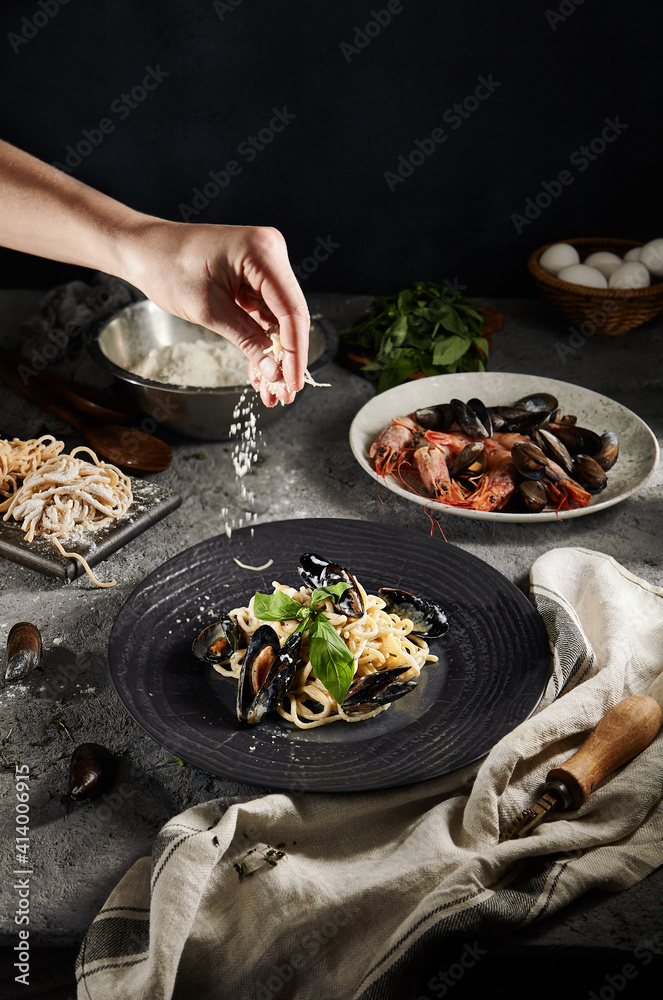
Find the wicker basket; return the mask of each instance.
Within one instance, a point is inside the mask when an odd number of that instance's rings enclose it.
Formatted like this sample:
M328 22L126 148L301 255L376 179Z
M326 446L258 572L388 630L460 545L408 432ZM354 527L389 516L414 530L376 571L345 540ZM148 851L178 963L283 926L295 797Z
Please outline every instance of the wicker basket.
M652 319L663 307L663 281L654 278L656 283L644 288L623 290L595 288L571 284L549 274L541 268L538 262L541 255L552 243L535 250L529 257L528 268L534 277L543 296L555 310L576 326L586 324L581 331L586 334L615 335L622 334ZM604 238L579 238L556 241L569 243L577 249L582 260L590 254L599 251L611 251L622 257L630 248L644 245L640 241Z

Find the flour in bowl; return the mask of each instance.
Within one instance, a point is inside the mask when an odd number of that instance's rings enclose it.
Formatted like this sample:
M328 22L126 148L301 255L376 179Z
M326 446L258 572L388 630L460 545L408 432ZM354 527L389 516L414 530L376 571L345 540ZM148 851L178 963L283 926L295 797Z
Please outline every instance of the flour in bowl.
M159 348L153 348L146 357L134 363L131 370L140 376L173 385L209 388L243 385L248 383L248 361L242 352L220 336L217 343L199 339L194 342L183 342Z

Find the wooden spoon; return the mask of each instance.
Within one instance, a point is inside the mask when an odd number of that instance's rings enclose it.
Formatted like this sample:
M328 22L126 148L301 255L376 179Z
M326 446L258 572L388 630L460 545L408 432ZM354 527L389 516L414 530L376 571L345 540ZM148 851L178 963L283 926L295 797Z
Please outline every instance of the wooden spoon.
M23 383L15 370L4 362L0 360L0 377L11 390L23 396L49 414L66 423L79 433L102 458L122 467L148 472L159 472L169 467L172 461L172 451L168 444L153 436L139 430L111 423L84 422L75 412L64 405L57 393L45 386L39 387Z
M113 423L131 423L137 416L136 409L122 403L109 394L62 378L54 373L45 370L29 375L30 379L34 378L42 384L46 384L54 389L78 411L101 421L109 421ZM0 348L0 357L16 368L22 366L27 369L30 364L29 359L8 349Z

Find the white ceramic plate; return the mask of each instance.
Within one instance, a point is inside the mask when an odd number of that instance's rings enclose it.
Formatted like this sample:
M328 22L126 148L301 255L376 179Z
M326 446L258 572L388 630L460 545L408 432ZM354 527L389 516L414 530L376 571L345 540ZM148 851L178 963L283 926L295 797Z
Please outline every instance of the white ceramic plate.
M379 480L369 456L370 445L393 417L406 415L421 407L448 402L451 398L468 399L478 397L487 405L506 405L527 394L538 391L550 392L557 397L563 412L577 415L578 423L600 433L611 430L618 434L620 451L618 461L608 474L608 484L605 490L593 497L589 506L560 512L547 508L538 513L491 512L454 507L410 492L394 476L378 477L391 491L414 503L440 509L450 514L482 520L524 522L548 521L583 516L619 503L642 486L655 470L659 457L658 443L651 429L634 413L614 400L588 389L558 380L523 374L488 372L443 375L407 382L374 397L356 415L350 428L350 444L356 459L369 476Z

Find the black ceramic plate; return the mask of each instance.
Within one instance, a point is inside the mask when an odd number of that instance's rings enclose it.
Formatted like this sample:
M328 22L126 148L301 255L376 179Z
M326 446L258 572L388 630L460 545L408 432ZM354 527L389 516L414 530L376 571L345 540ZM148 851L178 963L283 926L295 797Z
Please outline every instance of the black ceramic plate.
M143 581L123 606L112 628L109 645L110 672L118 694L132 717L154 740L189 763L214 774L275 790L336 792L394 787L446 774L480 758L535 709L547 683L551 656L543 623L526 597L498 571L460 548L416 532L363 521L336 519L304 519L267 523L210 539L172 558ZM348 566L370 593L382 586L398 586L439 601L447 611L451 629L431 646L440 659L423 670L417 688L375 718L359 723L336 723L305 732L272 714L254 728L237 722L234 712L236 685L193 657L190 644L201 628L229 609L246 603L255 591L271 592L272 580L299 586L296 570L301 553L313 551ZM260 572L243 569L233 560L252 566L261 566L271 557L274 564Z

